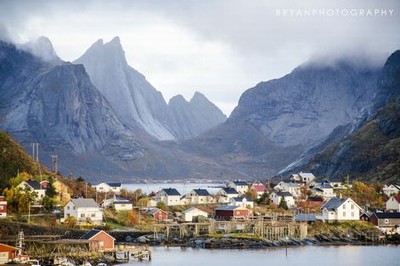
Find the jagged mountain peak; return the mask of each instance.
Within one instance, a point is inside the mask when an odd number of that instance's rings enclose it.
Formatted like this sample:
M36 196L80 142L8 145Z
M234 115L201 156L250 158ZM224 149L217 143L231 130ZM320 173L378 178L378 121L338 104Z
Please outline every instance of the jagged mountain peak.
M170 99L168 103L169 106L176 104L186 104L188 103L186 99L180 94L179 94L177 95L176 95L171 98Z
M58 56L54 49L53 45L49 38L48 38L44 36L39 36L36 40L30 41L26 43L21 45L19 48L32 54L38 57L44 61L51 64L56 65L63 63L63 62Z

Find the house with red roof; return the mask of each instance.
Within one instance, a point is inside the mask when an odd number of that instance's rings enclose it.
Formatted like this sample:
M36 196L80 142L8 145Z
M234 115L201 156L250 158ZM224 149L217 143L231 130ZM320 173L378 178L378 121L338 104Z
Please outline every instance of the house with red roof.
M257 196L257 198L260 198L267 190L266 186L263 184L259 182L256 182L251 185L250 190L252 190L256 192Z
M396 195L398 196L391 196L386 203L386 209L387 211L400 212L400 195Z

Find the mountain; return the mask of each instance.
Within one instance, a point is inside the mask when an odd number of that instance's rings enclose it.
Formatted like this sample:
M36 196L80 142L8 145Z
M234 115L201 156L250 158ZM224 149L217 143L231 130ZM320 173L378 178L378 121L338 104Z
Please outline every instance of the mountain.
M366 180L393 182L397 181L398 174L398 170L400 166L400 51L396 51L387 60L384 66L377 85L377 92L376 96L373 100L372 116L358 128L350 133L345 135L326 147L307 161L297 166L297 169L303 169L311 171L320 176L324 176L334 178L341 178L347 175L353 178L360 178Z
M224 169L209 159L190 155L178 149L174 142L161 142L152 137L140 126L126 125L109 102L92 83L83 65L79 64L63 63L59 65L54 65L9 43L0 42L0 129L6 131L29 151L32 143L39 143L39 156L41 162L50 165L50 155L58 155L58 167L64 175L80 175L90 180L100 181L109 178L120 180L130 180L134 178L173 178L196 177L211 177L215 173L225 172L235 177L239 176L228 169ZM205 100L195 100L202 96L196 96L191 110L202 104Z
M355 120L364 109L370 108L372 98L376 92L376 85L380 71L380 67L361 63L354 59L341 59L331 63L317 62L311 61L300 66L284 77L261 83L243 93L236 108L226 122L204 133L198 137L183 143L182 147L185 151L203 156L212 156L219 164L237 166L249 175L260 177L274 175L301 155L304 151L322 141L334 130L339 126L343 126Z
M226 116L211 102L202 94L197 91L189 102L187 102L182 95L178 95L170 99L168 106L176 120L178 126L180 130L177 133L179 139L187 139L192 138L196 136L210 128L222 123L226 120Z
M53 65L58 65L63 63L63 62L58 56L55 51L51 42L47 37L43 36L41 36L35 40L24 44L19 46L19 48L28 52L40 58L44 61Z
M104 43L103 40L99 40L92 45L80 58L73 62L77 64L83 64L93 83L110 103L117 113L122 119L124 123L133 128L140 126L147 132L159 140L172 140L189 138L197 135L203 131L219 123L224 122L226 118L221 115L221 111L217 108L204 97L199 94L195 95L193 101L189 105L181 104L173 99L172 104L168 106L161 93L154 88L145 78L142 74L128 65L119 37L116 37L108 43Z

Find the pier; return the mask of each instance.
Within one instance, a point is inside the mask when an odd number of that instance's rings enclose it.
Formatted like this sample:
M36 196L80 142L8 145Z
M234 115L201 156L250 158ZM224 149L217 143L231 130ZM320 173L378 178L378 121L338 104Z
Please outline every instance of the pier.
M254 234L263 239L270 240L278 240L287 237L295 238L300 240L307 237L307 223L296 223L292 221L286 221L266 220L261 218L259 219L240 220L228 221L215 221L200 223L155 224L153 226L154 239L159 239L159 235L163 234L167 240L174 236L182 239L193 236L210 235L220 232L226 233L226 234L239 232L242 233L249 233Z

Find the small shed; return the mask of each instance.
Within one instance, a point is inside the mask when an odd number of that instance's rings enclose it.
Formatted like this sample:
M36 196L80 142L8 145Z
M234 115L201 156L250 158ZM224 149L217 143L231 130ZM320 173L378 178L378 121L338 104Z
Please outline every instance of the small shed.
M374 213L370 218L370 223L371 221L374 225L379 227L380 228L392 228L399 227L400 225L400 213L392 213L376 212L378 213Z
M15 247L0 243L0 264L2 265L7 263L15 258L18 249Z
M246 218L250 216L251 212L249 209L240 206L224 205L215 209L215 216L217 220L230 220L233 218Z
M194 207L192 207L183 211L182 212L182 221L189 222L198 221L199 216L202 216L206 218L208 217L208 213L204 211Z
M104 231L102 230L93 229L81 237L80 239L88 240L98 242L98 246L100 251L109 250L113 250L115 247L115 238L110 235Z
M166 211L156 208L147 209L145 213L152 216L153 217L155 222L162 222L167 220L168 218L168 213Z

